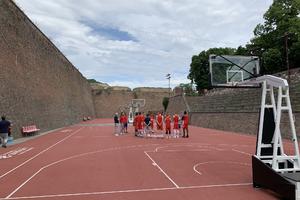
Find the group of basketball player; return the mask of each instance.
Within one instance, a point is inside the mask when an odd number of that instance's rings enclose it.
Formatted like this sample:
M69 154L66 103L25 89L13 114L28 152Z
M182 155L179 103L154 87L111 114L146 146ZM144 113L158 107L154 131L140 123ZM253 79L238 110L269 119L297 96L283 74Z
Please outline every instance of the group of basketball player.
M177 113L172 116L167 113L164 115L159 112L155 115L149 112L149 113L145 115L141 112L136 113L133 122L135 132L135 136L146 137L164 137L163 133L165 129L165 138L172 138L170 137L177 138L181 137L188 138L189 134L188 128L189 120L188 114L185 110L181 118ZM127 133L128 121L128 117L123 111L120 116L116 113L114 117L115 127L115 134L117 135ZM154 126L156 123L156 132ZM173 129L171 125L173 121ZM182 135L181 132L181 127L182 129Z

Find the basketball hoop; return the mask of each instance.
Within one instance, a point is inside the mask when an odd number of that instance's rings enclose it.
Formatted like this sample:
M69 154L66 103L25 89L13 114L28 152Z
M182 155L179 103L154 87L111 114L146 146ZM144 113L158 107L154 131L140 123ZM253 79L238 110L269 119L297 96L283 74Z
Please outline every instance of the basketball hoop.
M139 111L140 108L145 106L145 101L146 103L145 99L132 99L130 105L129 110L130 108L129 113L129 122L132 123L133 123L134 115L134 113L140 112Z

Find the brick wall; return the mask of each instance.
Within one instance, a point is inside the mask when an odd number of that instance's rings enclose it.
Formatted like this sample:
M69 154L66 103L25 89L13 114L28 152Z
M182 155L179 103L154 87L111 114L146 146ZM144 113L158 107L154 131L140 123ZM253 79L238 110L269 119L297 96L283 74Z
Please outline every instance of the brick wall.
M261 99L261 88L255 89L217 89L204 96L192 97L185 97L185 99L181 96L177 96L170 99L170 103L167 111L172 113L176 112L179 113L185 110L190 110L191 124L203 127L223 130L243 133L252 134L256 134L258 129L259 112ZM296 120L295 122L297 134L300 134L300 73L298 73L300 69L295 69L292 73L292 80L290 84L290 94L293 112ZM290 125L286 114L283 114L281 126L283 135L290 135ZM284 72L282 77L286 78ZM185 105L185 100L188 103ZM295 77L297 73L299 76Z
M114 113L119 112L123 110L128 113L130 111L124 108L131 102L132 99L145 99L146 103L144 107L139 110L142 112L155 111L159 111L163 110L162 102L163 98L168 96L168 92L164 89L159 88L145 89L121 90L114 90L110 88L104 89L93 90L95 108L97 117L101 118L105 117L112 117Z
M167 112L168 112L172 115L176 113L178 114L182 114L182 112L186 110L186 111L190 111L189 110L187 106L185 97L181 95L177 95L172 97L171 97L169 101L169 106L168 104Z
M18 9L12 1L8 0L0 0L0 97L1 101L0 106L0 115L4 114L14 123L13 132L16 137L20 137L20 127L24 125L36 124L43 131L49 130L75 123L81 120L83 115L93 116L95 115L91 89L87 81L82 75L35 25L30 21L22 11Z

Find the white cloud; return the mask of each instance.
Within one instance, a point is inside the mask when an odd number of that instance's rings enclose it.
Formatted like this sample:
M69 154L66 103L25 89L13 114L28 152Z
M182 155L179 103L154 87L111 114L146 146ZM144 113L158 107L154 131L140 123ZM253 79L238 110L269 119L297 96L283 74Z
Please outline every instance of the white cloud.
M112 85L120 84L132 87L150 86L159 87L167 87L167 82L164 77L167 73L172 73L172 86L184 82L189 82L186 78L188 74L191 56L212 47L235 47L246 44L253 35L254 26L263 21L262 17L273 0L249 0L163 0L87 0L83 1L67 0L62 1L50 0L45 1L35 0L15 0L25 12L37 25L58 47L75 66L88 78L94 78L102 82L106 82ZM131 41L127 39L122 40L122 35L132 39ZM109 33L113 37L107 37Z

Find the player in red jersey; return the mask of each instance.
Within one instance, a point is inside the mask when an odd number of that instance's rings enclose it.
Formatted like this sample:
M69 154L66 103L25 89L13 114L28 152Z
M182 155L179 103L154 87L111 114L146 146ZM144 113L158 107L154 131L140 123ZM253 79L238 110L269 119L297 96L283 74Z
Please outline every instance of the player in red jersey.
M163 130L163 115L162 117L161 113L158 113L157 117L156 118L157 130Z
M166 137L169 138L171 137L171 118L169 114L167 114L165 120L165 125L166 133Z
M173 119L173 124L174 122L173 127L173 132L174 138L179 138L179 118L178 114L174 114Z
M120 117L121 129L121 134L127 133L127 126L128 120L127 116L125 112L122 112Z
M143 132L143 124L144 122L140 111L137 118L137 122L138 132L139 136L142 136Z
M124 122L124 132L127 133L128 133L128 117L126 113L124 113L124 120L123 118Z
M124 112L121 112L120 121L121 129L120 134L124 134L124 123L125 117L124 116Z
M135 131L135 136L138 136L138 113L135 113L135 115L134 119L133 124Z
M145 134L145 123L144 125L145 117L144 112L140 112L140 116L142 123L142 128L141 133L143 137Z
M183 136L184 138L188 138L189 137L188 130L189 119L188 115L186 111L184 111L183 122Z
M152 113L150 116L150 122L151 132L154 133L154 116Z

